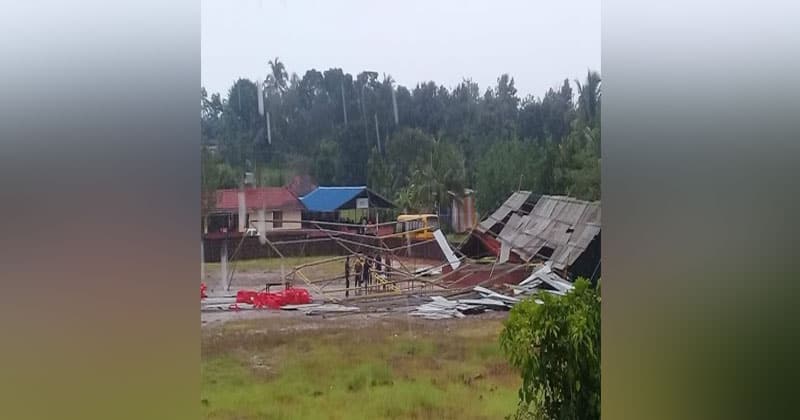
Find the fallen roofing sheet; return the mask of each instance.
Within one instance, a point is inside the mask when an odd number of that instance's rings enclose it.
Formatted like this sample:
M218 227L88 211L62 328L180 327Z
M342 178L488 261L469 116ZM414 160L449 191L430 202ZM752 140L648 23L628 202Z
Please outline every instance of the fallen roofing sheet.
M441 296L431 296L431 302L420 305L410 312L410 316L417 316L426 319L439 319L462 318L469 314L481 313L487 310L509 310L522 300L538 293L549 293L562 296L575 288L572 284L562 278L552 270L551 263L547 262L540 268L516 285L511 284L506 285L512 289L515 296L508 296L485 287L476 286L472 289L478 296L474 298L464 298L456 300L449 300ZM532 297L537 304L544 304L542 300L536 297Z
M309 316L318 315L326 313L337 313L356 312L361 311L359 307L339 305L340 304L321 304L321 305L309 308L301 309L300 310Z
M450 264L453 270L457 269L461 263L452 250L445 236L439 228L434 232L434 236L438 244L441 249L447 260Z
M539 269L515 286L511 286L515 295L522 294L529 294L539 290L547 291L562 295L574 288L572 284L562 278L552 270L550 261L548 262Z
M316 315L325 313L346 312L355 312L360 311L360 307L346 306L338 304L322 303L314 303L310 304L304 304L284 305L280 307L281 310L290 311L299 311L304 313L307 315Z
M473 290L488 298L499 300L509 304L513 304L518 303L521 299L500 294L489 289L480 286L476 286Z
M431 296L431 302L420 305L409 315L420 317L426 319L440 319L463 318L467 315L480 313L490 310L509 311L515 304L520 303L521 299L501 294L480 286L476 286L473 290L480 296L477 298L469 298L454 300L449 300L441 296ZM534 288L526 289L526 294L531 294L540 290L551 292L550 290L546 290ZM535 299L536 304L543 304L543 300Z

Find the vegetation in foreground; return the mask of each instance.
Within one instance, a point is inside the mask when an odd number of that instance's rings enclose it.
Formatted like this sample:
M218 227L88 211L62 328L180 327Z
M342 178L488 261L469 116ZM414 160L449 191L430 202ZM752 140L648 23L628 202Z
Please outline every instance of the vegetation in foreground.
M364 419L387 418L464 419L498 419L512 414L517 404L517 390L521 383L518 373L509 366L501 351L498 339L502 326L501 321L486 318L461 320L457 322L395 322L376 321L371 325L342 326L343 319L322 321L329 324L313 329L301 328L309 324L264 327L265 320L231 323L203 333L201 369L202 380L201 403L205 417L213 419Z
M528 299L518 304L512 309L500 339L503 350L507 354L512 365L522 373L523 384L520 390L520 405L515 417L519 419L600 419L601 396L600 345L600 313L601 301L599 285L595 290L586 279L577 279L574 289L562 298L544 292L536 296L543 304L537 304L534 299Z

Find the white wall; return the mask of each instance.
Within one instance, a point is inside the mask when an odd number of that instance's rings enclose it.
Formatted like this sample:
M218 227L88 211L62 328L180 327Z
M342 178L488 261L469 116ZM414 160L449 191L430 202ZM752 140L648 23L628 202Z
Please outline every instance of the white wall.
M274 228L271 221L266 223L267 231L274 230L278 230L301 229L301 211L297 210L283 210L282 215L283 223L281 228ZM259 219L259 210L250 210L248 214L251 221ZM271 220L273 219L273 210L268 209L266 212L266 219ZM291 224L285 221L296 221ZM257 228L256 224L253 225Z

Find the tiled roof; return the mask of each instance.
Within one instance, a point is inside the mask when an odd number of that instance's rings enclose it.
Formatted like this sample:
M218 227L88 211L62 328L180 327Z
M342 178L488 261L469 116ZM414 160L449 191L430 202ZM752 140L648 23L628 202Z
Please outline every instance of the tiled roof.
M245 204L248 209L287 210L303 210L304 206L296 196L285 187L262 187L258 188L249 188L245 189ZM225 189L216 191L216 208L222 210L237 210L239 207L238 194L240 189Z

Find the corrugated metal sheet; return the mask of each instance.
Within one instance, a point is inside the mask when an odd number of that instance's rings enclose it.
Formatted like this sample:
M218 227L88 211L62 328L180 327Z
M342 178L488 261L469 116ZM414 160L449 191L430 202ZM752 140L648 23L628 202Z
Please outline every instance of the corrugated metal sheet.
M490 229L496 224L502 221L509 213L518 211L531 195L531 191L519 191L514 193L491 215L485 220L480 223L477 229L482 232L485 232Z
M537 256L551 260L553 268L562 270L573 264L600 232L600 218L601 214L599 202L588 202L562 196L542 196L538 201L529 215L522 216L512 214L497 237L501 243L510 244L513 252L517 254L524 260L528 261ZM484 232L501 222L510 212L518 210L529 196L530 192L514 193L492 216L482 222L480 226ZM545 247L552 249L552 254L548 259L543 251Z
M338 210L340 207L354 198L367 188L364 186L359 186L355 187L318 187L311 192L300 199L308 210L318 212L330 212Z

